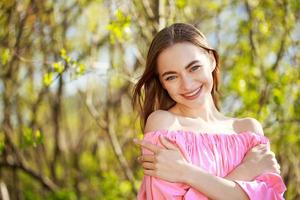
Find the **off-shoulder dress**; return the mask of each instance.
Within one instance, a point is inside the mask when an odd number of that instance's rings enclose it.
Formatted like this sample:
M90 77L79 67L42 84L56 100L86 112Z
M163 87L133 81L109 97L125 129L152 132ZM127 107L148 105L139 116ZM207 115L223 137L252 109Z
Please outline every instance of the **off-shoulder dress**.
M268 137L249 131L242 132L237 134L203 133L198 133L190 131L178 130L159 130L145 133L144 140L149 141L160 146L162 146L159 139L159 135L163 135L175 144L176 144L188 162L200 167L215 176L224 177L240 164L248 150L259 144L266 144L270 149ZM138 200L209 200L205 195L188 185L181 183L173 183L165 181L161 179L150 176L144 176L140 189L137 196ZM275 173L265 173L258 176L253 181L235 181L245 192L251 200L281 200L286 189L286 187L280 175ZM152 154L148 149L142 149L143 154Z

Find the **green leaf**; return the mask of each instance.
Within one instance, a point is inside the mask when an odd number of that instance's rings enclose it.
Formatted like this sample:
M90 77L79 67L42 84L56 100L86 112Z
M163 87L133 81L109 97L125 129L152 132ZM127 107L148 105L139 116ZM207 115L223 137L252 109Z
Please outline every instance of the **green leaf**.
M5 140L4 133L2 132L0 132L0 156L4 150L5 146Z
M187 4L186 0L176 0L176 7L180 9L184 8L184 6L185 8Z
M244 91L245 93L246 88L246 84L245 80L241 79L239 81L238 87L239 85L239 91L243 93Z
M2 53L1 56L1 60L3 65L7 64L10 59L11 56L10 51L9 49L5 49Z
M274 100L277 105L281 105L284 99L284 97L283 99L284 95L282 91L278 88L275 88L273 91L273 96Z
M125 196L126 194L126 196L131 192L132 188L131 183L128 181L122 181L119 187L120 187L120 192Z
M35 133L35 139L37 144L42 144L44 140L44 135L39 131L41 130L36 130Z
M52 82L53 77L53 73L51 72L44 74L43 81L43 82L45 86L49 86Z
M71 65L71 68L75 68L75 70L78 64L77 61L73 61Z
M63 58L67 57L66 51L63 47L60 51L60 56Z
M22 138L22 143L21 147L24 148L29 147L34 145L34 142L32 129L31 129L27 127L23 127Z
M124 14L121 10L117 10L115 16L116 19L114 20L109 24L106 27L107 30L110 31L110 42L114 44L117 41L123 42L127 39L129 38L128 30L130 26L131 22L131 20L130 16Z
M268 23L264 22L263 22L259 24L259 29L262 34L267 35L268 35L269 31L269 28Z
M279 80L278 75L279 77L278 73L277 73L273 70L272 69L268 69L266 72L266 80L270 83L272 83Z
M22 142L21 147L23 148L32 147L36 147L43 142L44 137L40 130L33 131L31 128L27 127L23 127L22 132Z
M62 62L55 62L53 65L53 67L55 71L56 72L60 74L64 71L64 64L63 66Z
M291 133L287 135L287 142L292 145L292 144L296 144L297 143L299 139L296 134L292 133Z
M72 59L71 58L67 56L67 53L65 49L63 47L60 51L60 56L68 63L70 63Z
M86 173L88 174L92 174L97 171L99 167L97 162L95 158L92 154L88 152L85 152L81 155L80 160L80 165L84 166L85 170Z
M124 83L124 80L122 79L118 76L112 76L110 82L112 88L116 89L121 88Z
M76 74L77 76L82 75L85 73L86 69L85 65L81 63L82 64L79 64L76 68Z
M49 200L51 199L52 200L77 200L76 193L73 191L69 189L61 189L57 191L56 191L50 195L50 196Z

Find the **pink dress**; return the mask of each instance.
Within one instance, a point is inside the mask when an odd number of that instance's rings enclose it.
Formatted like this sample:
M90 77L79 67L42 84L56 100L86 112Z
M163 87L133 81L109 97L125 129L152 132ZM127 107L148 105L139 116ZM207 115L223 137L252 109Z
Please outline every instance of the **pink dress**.
M164 131L157 131L149 132L144 135L144 140L149 141L160 146L162 146L159 139L159 135L163 135L179 147L188 162L200 167L212 174L220 177L224 177L240 164L248 150L257 145L264 143L270 148L268 139L261 135L248 131L237 134L227 135L229 134L220 134L198 133L180 130L174 131L162 130ZM165 181L161 179L150 176L144 176L138 195L138 200L209 200L206 196L188 185L181 183L173 183ZM265 173L258 176L253 181L235 181L245 192L251 200L278 200L284 199L283 194L286 188L281 176L275 173ZM149 150L143 149L143 154L153 154Z

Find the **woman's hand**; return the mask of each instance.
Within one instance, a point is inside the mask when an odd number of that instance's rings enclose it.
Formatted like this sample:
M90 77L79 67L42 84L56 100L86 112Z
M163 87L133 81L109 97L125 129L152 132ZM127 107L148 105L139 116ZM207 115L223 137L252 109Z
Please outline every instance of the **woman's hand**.
M161 135L159 136L160 140L165 148L158 146L146 141L142 140L134 140L134 142L142 147L147 149L154 153L153 155L142 155L138 157L138 162L143 165L145 175L153 176L159 178L163 179L170 182L182 182L181 178L186 166L187 162L183 155L181 153L178 147L171 143L168 139Z
M255 177L263 173L267 172L271 172L280 174L280 166L277 161L275 157L275 155L272 151L268 150L266 144L261 144L254 147L248 151L244 158L242 162L249 171L251 173L253 173L252 176Z

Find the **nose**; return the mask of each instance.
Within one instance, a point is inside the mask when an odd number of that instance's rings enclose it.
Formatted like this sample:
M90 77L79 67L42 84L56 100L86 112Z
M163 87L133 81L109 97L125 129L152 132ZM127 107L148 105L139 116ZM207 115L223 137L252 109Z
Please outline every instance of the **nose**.
M182 76L181 83L181 88L183 91L184 92L190 92L193 88L193 79L191 77L187 76Z

